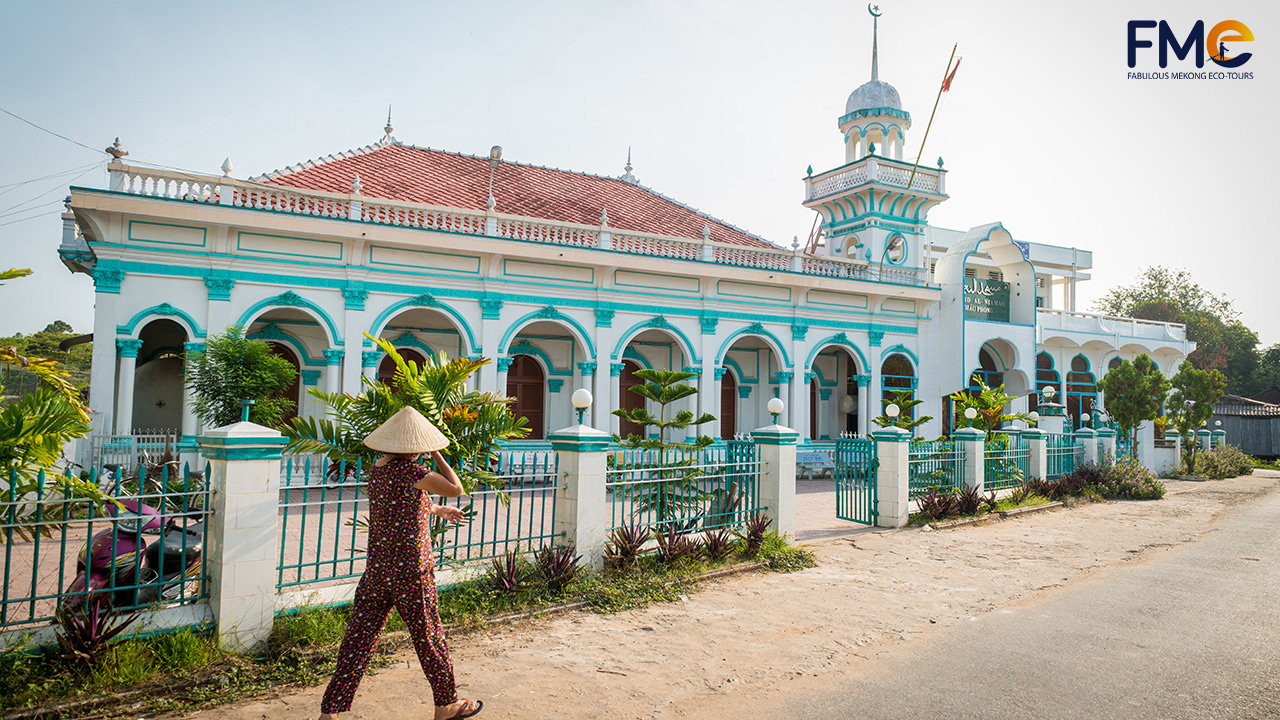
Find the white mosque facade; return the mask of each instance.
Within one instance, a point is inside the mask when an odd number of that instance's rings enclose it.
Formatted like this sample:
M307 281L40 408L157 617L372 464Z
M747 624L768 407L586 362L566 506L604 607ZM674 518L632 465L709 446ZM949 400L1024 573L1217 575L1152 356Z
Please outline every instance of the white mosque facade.
M361 378L387 372L386 358L364 334L389 339L411 359L434 353L490 358L474 381L479 389L507 392L537 438L576 421L569 395L582 386L595 395L585 422L624 436L632 430L607 411L641 401L627 390L640 368L675 368L697 373L689 409L718 416L703 432L725 438L771 423L765 405L774 396L785 401L781 420L810 442L869 432L887 391L911 388L932 420L917 432L930 438L947 430L947 396L979 379L1003 384L1022 409L1036 402L1035 391L1051 384L1076 420L1098 402L1094 382L1117 360L1147 353L1169 375L1193 348L1181 325L1096 315L1076 310L1076 284L1088 279L1093 257L1087 250L1036 243L995 221L960 232L929 225L928 211L947 199L947 172L941 165L916 167L902 158L912 121L893 86L879 80L873 51L872 80L852 92L837 125L844 139L843 165L804 177L804 205L818 213L820 230L803 246L781 247L642 186L629 165L619 178L572 172L479 156L416 147L393 138L391 125L378 143L251 178L185 173L133 165L117 145L106 189L72 187L59 255L72 271L93 277L96 301L90 404L98 437L157 431L192 437L200 430L182 383L183 363L209 336L237 323L299 368L298 383L287 391L304 417L323 413L308 388L359 393Z

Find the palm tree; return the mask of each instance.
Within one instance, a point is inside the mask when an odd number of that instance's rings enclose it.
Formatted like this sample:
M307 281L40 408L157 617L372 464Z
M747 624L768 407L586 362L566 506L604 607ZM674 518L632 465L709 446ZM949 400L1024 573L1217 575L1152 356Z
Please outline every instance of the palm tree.
M363 464L366 468L376 455L362 443L365 437L402 408L412 405L449 438L450 446L442 452L457 472L468 495L478 486L495 487L498 483L489 468L497 457L500 441L523 438L528 434L525 417L515 417L510 408L510 397L468 390L464 383L481 367L491 361L486 359L450 358L444 353L425 359L420 368L415 361L405 361L390 342L366 335L393 359L397 371L389 384L366 377L362 378L363 392L357 395L310 390L328 409L329 418L295 418L285 432L290 441L286 451L324 453L331 463Z
M1005 408L1015 399L1005 392L1003 384L990 388L980 378L978 378L979 392L957 391L951 395L956 421L962 418L966 409L972 407L978 412L972 423L972 427L986 431L989 437L1006 422L1015 420L1030 422L1030 414L1023 412L1006 413Z

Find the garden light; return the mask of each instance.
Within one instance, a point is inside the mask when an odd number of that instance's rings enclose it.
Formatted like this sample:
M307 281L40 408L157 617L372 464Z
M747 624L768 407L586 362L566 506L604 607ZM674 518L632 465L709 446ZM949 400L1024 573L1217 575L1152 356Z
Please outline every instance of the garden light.
M900 408L895 404L892 403L885 407L885 414L891 418L895 418L899 416L900 412Z
M1042 394L1047 402L1052 402L1053 398L1056 394L1056 389L1052 386L1045 386L1042 390Z
M1029 419L1033 425L1037 424L1040 417L1038 411L1033 411L1029 413Z
M838 408L842 414L851 414L856 409L856 400L851 396L845 395L841 397Z
M1088 413L1083 413L1080 417L1081 421L1087 424L1090 420L1090 414Z
M769 400L767 404L767 411L773 415L774 424L777 424L778 416L784 411L784 402L779 398L776 397Z
M580 388L575 390L571 397L571 401L578 413L578 423L583 425L585 411L591 404L593 400L593 396L589 390L585 388Z
M968 421L967 427L972 427L972 421L977 417L978 413L976 409L971 406L964 411L964 415Z
M1217 420L1216 422L1215 420L1215 427L1221 427L1222 423L1222 421L1221 420Z

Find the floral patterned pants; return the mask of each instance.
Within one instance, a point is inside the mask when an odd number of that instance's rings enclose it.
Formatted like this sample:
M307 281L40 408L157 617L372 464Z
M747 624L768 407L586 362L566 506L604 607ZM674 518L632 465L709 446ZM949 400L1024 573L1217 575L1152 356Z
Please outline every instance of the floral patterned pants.
M359 582L355 595L354 604L340 649L336 669L324 695L321 706L321 713L347 712L392 607L396 608L409 629L424 673L431 686L436 707L447 705L457 701L454 674L438 613L436 587L432 576L377 578L366 572Z

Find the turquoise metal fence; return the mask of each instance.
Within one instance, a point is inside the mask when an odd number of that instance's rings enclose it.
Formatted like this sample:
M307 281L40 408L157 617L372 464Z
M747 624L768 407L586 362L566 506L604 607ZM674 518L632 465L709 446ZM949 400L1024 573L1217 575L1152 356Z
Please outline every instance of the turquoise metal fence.
M948 439L929 441L921 439L914 439L910 442L908 459L909 479L909 498L913 499L926 495L929 488L937 488L941 491L958 490L963 487L963 475L965 452L961 445Z
M984 490L997 491L1021 486L1029 476L1030 450L1027 440L1020 435L997 433L989 436L986 441L984 463Z
M700 450L660 450L621 448L610 450L607 461L606 492L610 510L609 531L626 525L662 530L673 528L686 532L742 526L753 512L763 509L760 503L760 475L762 468L757 444L750 441L733 440Z
M360 464L328 463L326 472L318 473L309 458L299 458L297 462L285 461L279 509L281 536L277 583L278 590L351 581L363 573L367 551L367 477ZM496 475L493 485L459 498L432 498L440 504L462 508L468 519L462 524L447 524L438 519L433 527L433 543L437 567L490 559L510 551L531 552L555 539L554 526L557 491L563 487L553 451L524 450L514 461L504 450L495 467L507 471Z
M176 463L140 466L133 476L94 470L81 480L95 485L112 501L102 505L66 489L65 477L40 472L31 487L12 471L6 484L0 483L0 532L3 536L4 574L0 597L0 629L15 629L51 621L59 605L108 604L120 611L207 600L207 576L202 558L206 535L204 519L212 513L207 472L193 472L185 465L179 473Z
M836 516L841 519L868 525L874 524L878 513L876 505L878 498L877 476L878 464L874 442L871 438L839 439L836 444Z
M1076 444L1075 437L1069 433L1060 434L1051 432L1047 435L1046 450L1046 480L1055 480L1073 472L1078 465L1079 459L1083 451L1083 447Z

